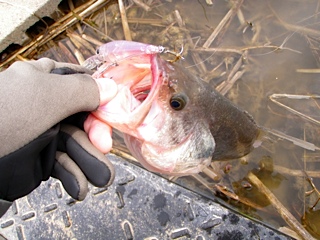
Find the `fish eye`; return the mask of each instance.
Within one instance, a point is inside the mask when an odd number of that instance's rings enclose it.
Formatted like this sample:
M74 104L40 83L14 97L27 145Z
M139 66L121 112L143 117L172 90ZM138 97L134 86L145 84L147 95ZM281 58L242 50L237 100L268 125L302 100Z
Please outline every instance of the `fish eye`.
M99 54L100 50L98 49L100 48L96 49L96 54Z
M182 95L177 95L173 96L170 100L170 104L171 108L178 111L183 109L186 105L187 101L186 102L186 97Z

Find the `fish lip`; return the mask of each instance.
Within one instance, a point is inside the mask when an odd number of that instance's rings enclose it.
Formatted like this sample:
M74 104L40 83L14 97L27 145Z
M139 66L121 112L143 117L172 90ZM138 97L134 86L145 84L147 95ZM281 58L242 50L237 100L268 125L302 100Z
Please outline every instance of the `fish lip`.
M154 99L159 95L160 87L163 85L167 84L164 67L163 66L162 59L157 55L152 55L151 58L151 66L152 78L150 86L150 93L149 91L147 98L141 103L143 104L147 99L150 100L151 104L149 107L148 111L146 111L146 114L140 123L138 124L137 129L141 127L145 127L147 125L152 124L152 123L158 116L163 111L162 107L159 107L158 102ZM150 95L150 99L148 99L149 97Z
M138 107L133 110L130 117L137 119L139 119L130 127L136 129L143 124L150 111L152 107L152 105L159 93L160 89L162 85L162 69L160 64L161 64L159 60L160 58L158 54L151 54L150 57L150 69L152 77L151 78L150 88L149 92L146 97L141 103ZM134 93L137 95L142 92L144 91L139 91ZM132 92L134 91L134 87L131 91ZM137 99L134 95L133 96Z

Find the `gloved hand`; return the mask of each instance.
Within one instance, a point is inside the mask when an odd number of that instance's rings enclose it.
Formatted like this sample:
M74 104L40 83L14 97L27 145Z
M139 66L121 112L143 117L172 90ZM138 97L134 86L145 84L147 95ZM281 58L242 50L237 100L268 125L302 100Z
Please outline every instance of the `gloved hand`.
M82 127L85 118L78 118L75 113L95 110L98 106L113 98L117 91L116 85L109 81L95 81L90 77L91 72L77 65L65 63L60 63L44 58L37 61L17 62L6 70L0 73L0 143L0 199L12 201L29 193L43 181L52 176L60 179L67 192L74 198L80 200L84 199L88 190L88 180L93 184L100 187L108 185L113 181L114 175L113 167L106 157L91 144L86 134L77 127L59 123L63 121ZM111 128L103 132L105 150L111 149ZM72 118L65 119L73 114ZM104 82L109 85L103 85Z

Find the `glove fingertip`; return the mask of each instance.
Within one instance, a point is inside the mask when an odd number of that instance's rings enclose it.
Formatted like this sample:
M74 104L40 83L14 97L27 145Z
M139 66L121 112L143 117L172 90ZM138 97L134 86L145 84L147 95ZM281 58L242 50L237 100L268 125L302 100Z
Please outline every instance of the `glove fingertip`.
M90 182L95 186L100 187L104 187L109 185L113 182L114 178L114 168L112 164L103 153L98 150L89 140L87 134L72 126L62 125L60 135L66 139L66 149L68 154L76 163ZM105 139L101 139L101 141L106 141L107 137ZM109 137L111 141L110 132L109 133ZM111 148L111 143L109 149Z
M96 176L98 177L92 176L90 180L91 182L91 183L97 187L105 187L110 185L113 183L115 175L114 172L115 172L114 169L113 165L109 164L109 162L105 156L105 162L104 160L100 158L99 160L103 163L105 167L102 167L100 170L99 175Z
M69 195L73 198L80 201L84 200L89 190L88 189L88 183L85 176L84 175L76 164L71 160L67 154L63 153L57 152L56 158L57 160L54 166L53 173L52 171L52 176L60 180L64 188Z

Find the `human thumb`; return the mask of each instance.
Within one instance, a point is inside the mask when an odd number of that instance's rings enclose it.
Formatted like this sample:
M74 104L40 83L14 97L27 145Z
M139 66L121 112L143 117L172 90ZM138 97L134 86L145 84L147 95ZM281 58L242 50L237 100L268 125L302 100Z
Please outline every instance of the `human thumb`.
M117 85L114 80L107 78L99 78L95 80L98 86L100 94L100 106L105 104L109 102L110 100L114 98L117 93L118 90Z

